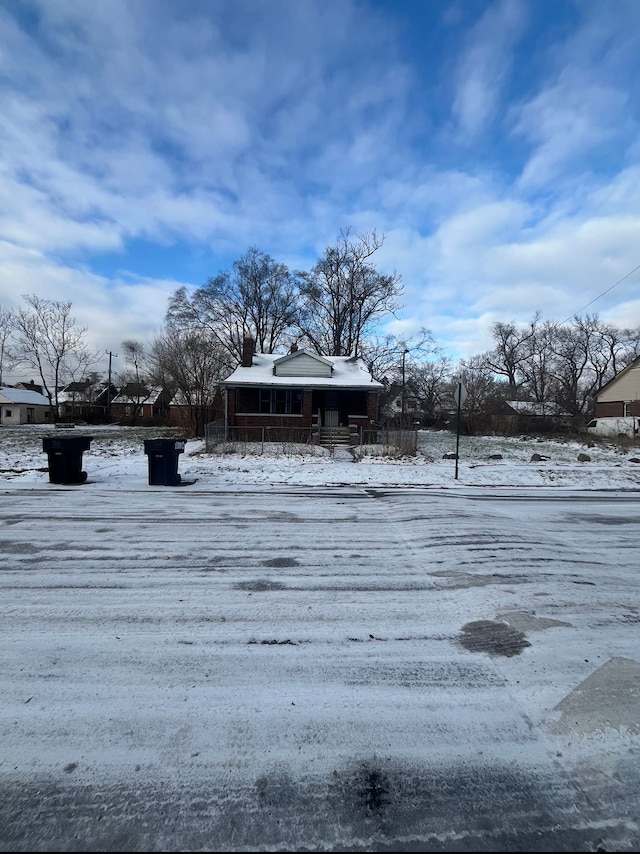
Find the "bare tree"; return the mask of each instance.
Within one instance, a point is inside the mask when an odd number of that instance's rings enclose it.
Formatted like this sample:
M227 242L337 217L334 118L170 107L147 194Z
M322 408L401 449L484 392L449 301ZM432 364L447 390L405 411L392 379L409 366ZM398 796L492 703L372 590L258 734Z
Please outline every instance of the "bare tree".
M400 338L390 333L383 336L373 336L362 339L359 353L373 377L381 382L383 378L392 379L397 379L400 374L403 354L411 355L407 365L411 362L418 362L429 355L436 354L439 350L429 329L421 328L415 336Z
M460 361L458 375L451 380L450 393L452 397L459 382L463 383L467 392L467 396L462 408L468 432L472 434L489 428L499 412L501 406L508 395L508 384L496 381L492 371L487 367L482 356L474 356Z
M519 329L513 321L508 323L498 322L493 324L491 330L495 345L492 350L484 354L483 360L487 367L495 374L506 377L510 399L516 399L518 390L524 380L522 369L522 364L530 353L530 342L535 333L536 326L539 320L537 313L530 326Z
M141 385L146 378L146 374L143 373L143 368L146 358L145 347L143 343L137 340L132 339L128 339L122 342L122 347L124 354L125 362L129 370L129 380Z
M247 334L254 338L258 352L271 353L292 333L296 321L298 292L297 279L286 267L254 247L233 263L232 270L221 272L189 296L185 288L176 291L169 303L166 320L170 324L181 327L198 325L203 328L237 361L242 358L242 341Z
M524 344L525 355L519 364L519 369L523 377L521 385L533 401L544 403L552 399L556 390L555 378L553 373L554 349L557 326L549 321L541 322L537 313L530 325L530 333L526 337Z
M12 359L9 347L10 341L14 330L13 313L10 309L0 306L0 386L3 386L3 375L5 366L12 367Z
M168 325L156 336L151 349L151 357L154 364L153 372L158 382L172 387L184 409L185 415L183 426L192 436L203 436L205 425L216 417L216 401L219 393L220 383L228 374L230 367L228 352L201 327L182 328Z
M421 402L423 411L428 418L433 419L437 418L442 405L443 399L449 390L452 373L452 363L449 357L442 355L437 360L411 364L409 380Z
M119 395L132 407L131 422L135 424L142 410L143 404L148 398L150 390L150 374L148 369L149 361L144 343L134 339L127 339L122 342L122 349L125 361L125 370L118 374L117 379L120 390Z
M384 238L378 236L375 230L352 239L349 229L343 229L335 246L329 247L310 272L301 273L299 330L319 354L332 355L360 355L364 337L372 332L383 315L394 313L399 307L397 299L402 293L399 274L380 274L373 265L372 258L383 244Z
M597 316L587 316L583 319L576 316L569 327L557 327L551 343L554 356L553 365L553 372L557 385L555 400L573 415L584 414L587 410L593 395L598 387L600 369L605 367L598 361L603 354L601 347L601 325Z
M24 295L23 300L27 303L27 308L20 308L13 316L12 324L16 335L15 354L16 364L27 365L38 372L43 388L58 417L58 392L69 382L81 378L99 359L99 355L88 348L85 340L86 328L79 328L71 314L72 303L68 301L50 301L34 295Z

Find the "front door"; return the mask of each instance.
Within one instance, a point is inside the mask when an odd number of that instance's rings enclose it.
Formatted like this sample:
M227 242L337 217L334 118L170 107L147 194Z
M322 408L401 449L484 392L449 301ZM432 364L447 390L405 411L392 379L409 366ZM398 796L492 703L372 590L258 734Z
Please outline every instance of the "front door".
M325 391L325 396L324 405L325 409L323 421L324 426L331 427L335 427L339 425L338 394L336 391Z

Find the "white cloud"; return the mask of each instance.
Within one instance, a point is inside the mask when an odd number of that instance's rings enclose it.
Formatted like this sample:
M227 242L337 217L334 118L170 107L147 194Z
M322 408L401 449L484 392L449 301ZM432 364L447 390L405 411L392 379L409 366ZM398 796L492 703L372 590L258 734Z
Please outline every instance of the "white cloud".
M452 106L452 113L462 134L471 138L484 129L497 111L503 91L511 70L514 49L523 31L526 21L526 8L519 0L501 0L489 6L469 35L467 46L459 61L455 75L456 91Z
M624 132L626 124L625 111L628 101L626 94L612 87L606 87L574 75L563 75L557 85L540 93L523 107L514 130L534 142L533 152L523 170L520 180L523 189L548 185L553 180L573 180L566 173L572 176L575 171L584 172L588 166L588 156L596 153Z
M85 268L79 269L57 264L38 251L25 249L3 241L0 244L0 281L12 283L12 291L2 293L0 305L12 309L23 307L22 296L35 293L43 299L55 301L71 301L73 314L78 327L87 327L86 340L90 347L102 354L109 350L116 352L125 338L148 341L162 325L169 298L180 287L191 283L169 280L149 279L121 275L110 279L95 274Z
M561 39L559 27L526 67L540 72L515 98L514 58L539 23L535 5L506 1L487 4L473 28L463 29L470 14L461 3L447 16L441 62L406 50L397 21L369 2L251 2L251 26L247 27L247 3L226 4L99 0L94 3L43 0L0 12L3 111L0 198L1 267L0 304L9 304L22 292L71 299L103 348L118 349L120 338L140 338L162 322L168 296L187 278L178 268L157 279L140 277L135 255L136 242L211 257L214 266L254 245L296 269L309 267L345 226L384 233L387 240L376 257L383 270L400 272L406 289L405 307L391 326L404 332L426 326L458 355L486 349L489 325L496 320L527 321L535 309L558 321L579 309L637 264L640 174L632 154L640 147L636 101L639 7L621 1L619 21L592 3L575 7L576 25ZM637 284L633 278L592 307L606 317L629 315L624 325L640 325ZM442 103L444 86L433 87L450 72L454 89L451 104ZM115 278L115 266L132 271ZM429 27L443 17L430 15Z

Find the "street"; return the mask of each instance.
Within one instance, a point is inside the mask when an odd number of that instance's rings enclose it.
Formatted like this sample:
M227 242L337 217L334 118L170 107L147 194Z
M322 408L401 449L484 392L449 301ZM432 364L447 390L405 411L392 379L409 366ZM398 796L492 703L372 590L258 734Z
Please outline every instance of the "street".
M635 851L640 847L640 672L637 493L499 489L393 489L355 487L127 489L7 485L0 504L3 610L0 675L0 851L300 850L449 851Z

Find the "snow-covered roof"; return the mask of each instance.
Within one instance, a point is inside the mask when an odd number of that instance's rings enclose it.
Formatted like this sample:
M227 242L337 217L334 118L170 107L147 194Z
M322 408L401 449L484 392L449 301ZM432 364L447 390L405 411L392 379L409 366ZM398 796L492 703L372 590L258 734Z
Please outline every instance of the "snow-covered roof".
M570 413L554 402L516 401L507 401L507 405L520 415L548 417L553 416L561 416L572 417Z
M373 379L362 359L351 356L327 356L317 357L332 366L331 377L305 376L275 376L274 371L274 364L283 360L282 354L254 354L252 367L239 366L223 383L228 386L248 385L255 386L277 386L315 388L358 388L370 390L383 389L383 384ZM306 351L298 351L300 355Z
M143 403L155 403L163 392L162 387L155 387L148 389L140 385L137 389L131 389L129 395L126 391L126 386L117 396L112 399L111 403L120 404Z
M0 387L0 402L9 403L16 405L43 405L49 407L50 403L47 397L37 392L18 388L8 387Z
M107 384L98 384L94 386L78 383L72 383L57 394L58 403L88 401L92 399L95 401L107 388Z

